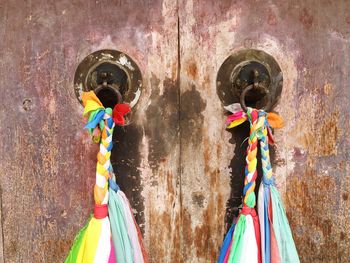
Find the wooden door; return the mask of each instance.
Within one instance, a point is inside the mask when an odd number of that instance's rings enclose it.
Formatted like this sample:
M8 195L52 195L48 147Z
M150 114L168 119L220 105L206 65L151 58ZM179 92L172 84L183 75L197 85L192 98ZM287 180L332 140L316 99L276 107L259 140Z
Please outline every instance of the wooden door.
M182 118L180 123L181 145L181 190L183 233L182 245L184 262L215 262L227 227L241 202L244 161L242 155L246 146L242 144L249 130L242 128L228 132L224 126L225 114L216 92L216 77L220 66L229 55L244 48L253 48L263 50L275 58L282 70L284 78L282 96L275 110L285 119L286 127L275 132L276 146L272 161L278 188L283 197L301 262L347 262L350 254L349 243L349 188L350 176L348 163L350 142L346 135L349 128L349 76L348 71L350 60L350 1L188 1L179 1L180 55L180 110Z
M83 128L82 109L74 94L73 80L76 67L88 54L101 49L115 49L129 54L141 69L143 80L142 94L134 112L132 125L115 132L115 146L112 153L113 164L119 176L119 183L131 201L144 234L145 243L152 262L215 262L225 233L240 204L243 178L245 128L229 132L224 127L225 113L216 91L216 76L221 65L228 56L243 48L254 48L264 50L276 59L283 71L284 85L281 99L275 110L285 119L286 125L283 130L276 131L276 146L273 162L278 188L282 194L300 257L302 262L345 262L350 255L349 242L349 204L350 169L348 164L350 143L347 134L349 128L349 82L348 69L350 65L350 6L348 1L211 1L178 0L132 1L103 0L95 1L44 1L40 0L22 1L0 1L0 90L0 129L1 209L0 262L63 262L78 230L83 226L92 210L92 190L97 149Z
M119 176L120 183L137 211L137 219L145 233L145 241L154 261L161 259L168 261L176 253L179 241L179 229L174 223L180 208L178 191L179 177L179 145L178 98L177 5L172 1L1 1L1 184L3 247L1 251L6 262L63 262L78 230L84 225L92 211L92 195L97 148L83 128L82 107L75 97L73 83L74 73L79 63L88 55L94 51L107 48L123 51L132 57L141 69L144 82L142 93L133 117L133 124L116 132L113 153L113 163Z

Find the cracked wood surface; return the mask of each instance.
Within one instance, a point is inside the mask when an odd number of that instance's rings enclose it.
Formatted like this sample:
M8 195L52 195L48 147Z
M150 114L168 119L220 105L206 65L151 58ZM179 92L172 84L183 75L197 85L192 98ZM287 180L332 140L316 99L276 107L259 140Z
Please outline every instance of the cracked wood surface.
M278 187L282 195L302 262L344 262L349 256L349 201L350 169L348 164L350 143L346 132L350 129L348 106L349 101L350 29L350 6L347 0L333 1L217 1L171 0L141 1L67 1L16 1L0 1L0 67L1 103L0 116L1 222L3 237L0 241L0 261L13 262L62 262L78 230L83 226L92 210L92 189L97 149L83 129L82 107L75 98L73 86L74 71L81 60L93 51L107 48L120 50L131 56L142 70L143 91L134 112L132 125L115 131L112 162L118 175L118 181L130 200L143 231L151 262L215 262L227 227L237 213L243 185L244 149L241 145L247 135L247 126L230 132L224 128L225 113L216 92L216 77L219 67L230 54L242 48L259 48L274 56L283 71L284 83L281 100L276 109L286 122L286 127L276 132L276 148L272 157Z

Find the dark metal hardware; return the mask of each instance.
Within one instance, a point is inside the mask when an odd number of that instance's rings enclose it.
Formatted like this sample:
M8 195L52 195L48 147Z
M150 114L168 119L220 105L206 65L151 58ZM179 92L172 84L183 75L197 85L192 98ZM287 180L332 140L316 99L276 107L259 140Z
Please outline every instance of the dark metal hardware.
M268 95L269 91L263 82L259 82L259 73L257 69L252 70L253 80L253 84L244 87L241 91L240 98L240 102L242 109L246 112L247 112L246 99L247 94L250 92L257 97L258 99L260 98L256 96L259 96L264 97ZM269 110L270 106L270 100L269 99L263 109L266 111ZM253 92L250 91L255 91Z
M236 52L225 60L219 70L217 78L217 92L219 97L225 106L235 103L240 103L246 109L247 106L265 110L267 111L271 110L278 100L282 91L283 79L281 69L273 57L261 50L248 49Z
M100 78L102 79L102 83L97 86L94 90L97 96L106 108L107 107L113 108L115 104L122 103L122 95L120 91L119 92L120 87L119 83L114 83L108 84L108 79L110 79L112 73L102 72L100 74Z
M76 71L74 79L74 85L75 93L79 101L81 102L81 95L83 91L88 91L93 90L99 98L105 107L113 107L117 103L129 103L131 107L135 106L141 94L142 82L141 73L139 68L135 62L127 55L117 50L99 50L88 55L79 65Z
M240 99L240 103L242 108L246 113L247 111L247 110L246 101L245 103L247 93L255 89L260 88L263 90L266 90L267 93L268 91L266 88L262 86L261 87L259 83L255 84L257 85L253 84L249 85L248 86L244 88L243 92L241 94ZM261 108L266 111L268 111L270 108L270 104L268 101L268 103L265 107Z

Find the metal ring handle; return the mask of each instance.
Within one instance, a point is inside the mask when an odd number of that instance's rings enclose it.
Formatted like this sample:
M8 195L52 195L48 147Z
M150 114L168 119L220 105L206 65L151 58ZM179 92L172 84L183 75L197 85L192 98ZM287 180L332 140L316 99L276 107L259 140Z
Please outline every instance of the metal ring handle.
M255 84L257 83L249 85L248 86L244 88L241 94L240 99L240 103L241 107L245 113L246 112L248 111L247 107L245 103L245 97L248 92L253 89L257 87L265 88L258 83L259 84ZM268 101L266 106L261 109L261 110L268 111L270 109L271 105L271 101L268 97Z
M97 86L94 90L95 93L98 97L98 93L102 90L106 88L107 88L114 93L114 94L117 98L117 104L122 103L122 96L119 90L111 86L105 82L104 83Z

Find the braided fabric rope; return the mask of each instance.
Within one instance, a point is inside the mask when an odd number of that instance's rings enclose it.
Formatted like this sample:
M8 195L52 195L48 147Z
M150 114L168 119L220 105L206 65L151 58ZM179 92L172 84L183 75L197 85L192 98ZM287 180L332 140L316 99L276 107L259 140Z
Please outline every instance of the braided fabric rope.
M261 136L261 130L265 121L259 117L259 111L255 109L248 108L247 115L248 115L248 119L250 123L250 134L248 140L248 144L246 161L245 176L244 186L243 193L244 197L243 201L244 205L245 205L251 208L254 208L256 204L256 196L254 191L256 186L257 170L257 159L258 143Z
M262 179L264 184L269 185L274 183L274 181L271 163L270 158L269 146L268 129L268 125L269 125L267 121L265 112L260 112L260 117L258 118L262 118L264 122L264 126L262 130L262 135L260 138L260 143L261 159L263 175Z
M102 128L100 125L101 132L101 136L100 147L97 157L96 178L96 183L94 189L94 198L96 204L108 204L108 179L111 178L112 168L110 159L111 153L113 146L112 138L115 125L111 115L112 115L112 108L107 108L104 115L103 120L104 124Z
M267 113L261 110L249 108L244 112L239 105L233 104L226 108L233 113L228 116L226 122L229 129L237 126L249 120L250 125L250 131L248 139L243 196L243 207L236 223L232 225L224 240L218 263L259 262L271 262L265 261L267 253L265 253L270 247L264 245L269 243L265 243L266 235L270 233L270 227L266 225L269 221L264 222L264 207L265 198L261 195L263 188L259 187L259 208L263 207L263 213L258 215L256 211L257 202L255 192L257 173L257 161L258 143L260 148L263 173L263 186L270 185L267 189L271 189L273 200L277 192L273 185L273 179L269 153L269 143L274 144L273 136L270 128L279 128L283 127L283 121L281 117L274 113ZM275 221L281 222L274 230L278 231L278 227L287 221L285 215L277 215ZM274 215L277 211L276 204L272 203ZM281 236L276 234L275 240L283 240L277 238ZM273 261L276 262L295 262L293 261ZM290 238L287 243L294 243ZM283 209L279 209L281 214Z
M111 108L105 108L93 92L88 92L83 94L84 112L84 116L89 115L87 124L84 128L88 128L91 135L96 143L100 143L99 151L97 155L96 178L94 189L95 211L95 215L100 213L105 214L107 213L108 196L108 181L112 174L112 167L110 158L113 145L112 138L115 125L112 115L113 112ZM105 208L101 211L100 207L104 207Z
M95 202L94 211L94 216L90 218L86 226L78 233L70 252L65 262L70 263L116 262L147 262L147 254L143 246L141 233L134 218L129 202L124 193L120 190L114 179L114 174L110 158L113 145L112 138L115 125L125 125L125 120L124 116L131 111L129 104L116 104L113 109L109 108L105 108L94 92L83 92L82 98L84 106L84 116L89 117L86 126L94 142L99 144L99 151L97 155L96 178L94 189L94 198Z

